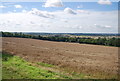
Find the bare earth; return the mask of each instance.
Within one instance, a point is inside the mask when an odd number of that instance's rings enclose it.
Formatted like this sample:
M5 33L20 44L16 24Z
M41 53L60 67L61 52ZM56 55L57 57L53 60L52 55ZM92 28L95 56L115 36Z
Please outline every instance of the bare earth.
M68 70L74 71L80 73L105 73L113 75L113 74L117 74L118 66L118 48L116 47L112 47L96 45L81 44L75 43L56 42L49 41L37 40L34 39L18 38L7 37L6 39L4 36L3 41L3 50L12 54L20 56L29 61L34 62L43 62L52 64L57 65L63 68L68 68Z

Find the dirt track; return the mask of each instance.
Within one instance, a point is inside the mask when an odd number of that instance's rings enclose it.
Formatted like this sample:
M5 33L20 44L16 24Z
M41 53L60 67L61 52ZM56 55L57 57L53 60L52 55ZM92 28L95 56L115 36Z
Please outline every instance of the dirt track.
M68 66L70 70L73 70L77 72L95 73L100 72L106 73L115 74L117 73L118 55L118 48L116 47L101 46L95 45L80 44L74 43L56 42L49 41L37 40L33 39L19 38L5 38L4 36L3 41L3 50L7 52L9 52L13 54L18 55L24 58L29 61L36 62L44 62L60 66L60 67L64 67L68 68Z

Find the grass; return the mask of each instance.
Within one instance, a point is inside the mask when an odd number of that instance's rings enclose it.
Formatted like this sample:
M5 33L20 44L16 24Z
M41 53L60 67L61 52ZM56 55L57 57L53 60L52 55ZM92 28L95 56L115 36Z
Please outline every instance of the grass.
M40 62L36 64L47 67L56 67L54 65L45 63Z
M5 53L3 53L2 58L2 64L3 64L2 68L3 72L2 75L3 79L70 79L70 77L63 75L57 73L42 69L38 67L34 66L30 63L17 56L15 56ZM48 67L52 67L52 65L41 63L38 64L43 65Z

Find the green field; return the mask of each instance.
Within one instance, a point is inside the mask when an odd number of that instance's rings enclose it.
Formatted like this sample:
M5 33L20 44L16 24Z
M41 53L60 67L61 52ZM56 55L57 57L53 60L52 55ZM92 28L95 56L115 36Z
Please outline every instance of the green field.
M2 70L3 72L3 76L2 74L3 79L69 79L72 78L64 75L63 75L47 70L45 70L36 66L35 66L28 62L17 56L15 56L7 54L4 53L2 56L2 60L3 66ZM53 65L41 63L38 63L38 64L43 66L46 67L53 67Z

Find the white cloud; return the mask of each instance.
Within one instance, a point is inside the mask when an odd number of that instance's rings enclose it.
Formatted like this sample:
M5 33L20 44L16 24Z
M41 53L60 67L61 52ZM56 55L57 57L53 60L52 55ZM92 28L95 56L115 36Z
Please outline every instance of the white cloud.
M0 8L6 8L6 6L0 5Z
M74 10L70 8L65 8L64 11L65 13L72 14L76 15L81 13L86 14L90 14L90 12L86 10L82 10L78 9L79 10Z
M67 13L62 10L60 11L55 11L51 12L39 10L34 8L30 11L27 11L23 13L1 13L0 16L0 22L1 20L0 27L0 31L26 31L49 32L64 32L68 33L71 32L79 33L83 33L87 32L87 33L91 32L104 33L117 32L118 30L118 14L117 16L118 12L116 11L109 11L103 12L106 14L102 15L103 11L96 11L98 12L93 11L89 11L90 13L89 15L82 12L82 14L77 13L77 10L75 10L71 9L78 14L74 15L68 14L64 14ZM52 19L51 17L52 14Z
M111 26L107 25L106 24L105 28L111 28Z
M95 27L102 28L111 28L111 26L107 25L102 25L94 24Z
M64 12L71 14L76 14L76 12L70 8L66 8L65 7Z
M110 0L99 0L98 3L98 4L107 5L111 5L112 4Z
M45 5L42 6L44 7L62 7L63 5L61 1L62 0L47 0L45 4Z
M24 13L28 12L26 10L22 10L23 14Z
M55 16L53 15L49 12L45 11L42 11L35 8L31 8L33 9L27 13L39 16L46 18L53 18Z
M67 23L69 21L66 19L61 19L61 21Z
M20 5L14 5L15 8L22 8L22 6Z
M90 14L90 12L85 10L76 10L78 14L79 13L83 13Z
M70 28L80 29L83 27L79 25L75 25Z

